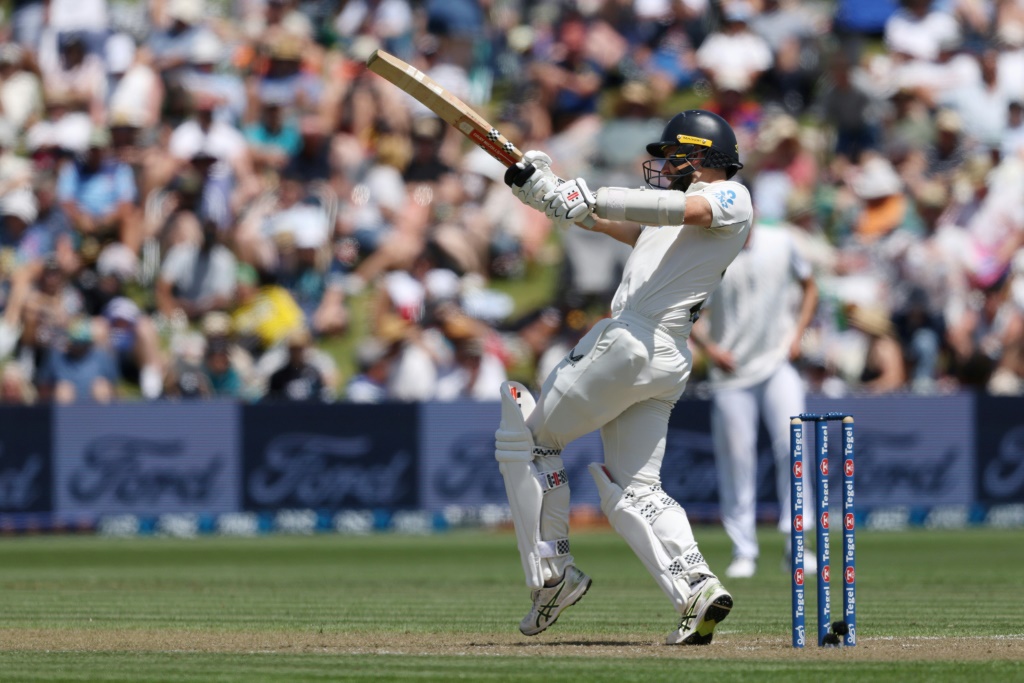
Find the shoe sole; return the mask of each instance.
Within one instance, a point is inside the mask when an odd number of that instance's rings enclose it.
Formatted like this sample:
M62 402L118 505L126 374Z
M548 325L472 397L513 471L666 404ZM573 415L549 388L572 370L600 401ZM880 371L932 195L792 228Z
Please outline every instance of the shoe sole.
M712 641L714 629L728 616L733 606L732 595L726 594L721 596L712 602L694 633L680 643L684 645L709 645Z
M592 579L588 578L583 586L583 590L559 611L555 615L544 627L537 631L527 633L520 628L521 633L526 636L532 637L540 634L556 623L561 614L571 607L580 602L589 590L592 584Z

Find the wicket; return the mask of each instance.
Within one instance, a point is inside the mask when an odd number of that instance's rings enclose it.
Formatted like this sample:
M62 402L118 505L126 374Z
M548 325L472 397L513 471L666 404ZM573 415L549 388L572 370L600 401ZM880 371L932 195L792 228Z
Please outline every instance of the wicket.
M793 647L805 647L804 542L804 422L813 422L816 427L816 495L817 567L818 645L823 646L856 645L855 540L854 490L854 417L843 413L830 412L822 414L805 413L791 418L791 455L790 470L792 521L791 526L792 635ZM829 496L828 421L841 421L843 441L843 619L831 623Z

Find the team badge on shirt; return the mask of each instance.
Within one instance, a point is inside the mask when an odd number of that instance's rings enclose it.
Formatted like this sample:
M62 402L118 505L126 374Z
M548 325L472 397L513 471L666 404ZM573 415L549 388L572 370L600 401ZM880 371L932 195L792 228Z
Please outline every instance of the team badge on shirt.
M724 208L729 208L734 204L737 196L735 191L731 190L724 190L717 192L713 195L720 205Z

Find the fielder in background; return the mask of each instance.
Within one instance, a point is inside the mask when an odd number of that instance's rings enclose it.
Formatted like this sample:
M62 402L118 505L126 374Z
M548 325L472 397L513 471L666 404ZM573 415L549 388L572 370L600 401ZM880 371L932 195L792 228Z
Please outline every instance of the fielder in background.
M684 390L693 362L686 341L703 305L746 240L753 214L748 189L731 179L741 167L735 133L721 117L707 111L689 110L672 117L659 140L646 146L651 159L643 163L647 189L605 187L592 194L583 179L564 181L552 174L548 155L532 150L505 177L520 201L547 214L561 229L577 223L634 247L611 305L611 316L595 325L550 373L536 402L523 386L510 381L502 384L502 420L496 435L496 456L505 481L527 583L532 590L532 608L519 626L524 635L537 635L588 591L592 579L575 566L569 543L570 493L560 453L569 442L600 428L605 461L588 466L598 486L603 513L636 554L680 615L678 627L667 636L667 644L710 644L715 627L727 616L734 602L700 553L684 509L662 490L660 474L671 411Z
M757 440L759 424L763 420L771 439L776 468L776 490L780 504L779 529L788 533L790 523L789 450L790 416L805 413L805 391L803 381L792 362L799 358L802 335L813 318L819 296L810 265L799 253L787 229L759 223L749 234L746 245L727 270L720 286L708 303L706 316L690 336L710 361L709 377L712 389L712 431L718 477L720 506L723 525L733 544L733 559L725 573L729 578L749 578L756 573L759 548L756 532L757 471Z

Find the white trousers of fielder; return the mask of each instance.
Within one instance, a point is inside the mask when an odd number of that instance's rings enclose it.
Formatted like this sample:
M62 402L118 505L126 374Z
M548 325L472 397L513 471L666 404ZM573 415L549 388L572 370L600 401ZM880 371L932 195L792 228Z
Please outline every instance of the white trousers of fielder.
M720 509L724 528L732 541L734 557L758 559L759 547L756 533L757 471L757 436L762 420L770 437L775 464L775 487L780 506L779 529L788 533L791 517L789 469L790 465L790 417L805 412L805 392L802 380L794 367L788 363L784 363L766 379L750 387L716 389L712 399L711 423L719 487ZM814 509L812 490L805 492L805 509ZM813 472L814 455L806 448L804 468L809 462Z

